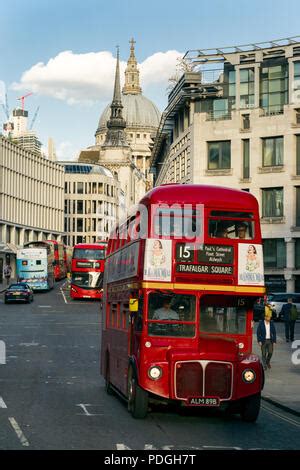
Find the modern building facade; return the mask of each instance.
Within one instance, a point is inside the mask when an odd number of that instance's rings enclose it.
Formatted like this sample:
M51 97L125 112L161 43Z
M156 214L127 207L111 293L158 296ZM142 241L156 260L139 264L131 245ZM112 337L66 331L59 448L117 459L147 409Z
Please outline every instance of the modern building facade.
M13 143L8 139L0 136L0 258L4 259L5 255L14 254L16 247L21 246L26 242L32 240L41 240L49 238L60 240L63 234L64 226L64 170L62 166L48 160Z
M207 51L189 51L184 58L196 67L194 71L185 73L170 94L168 104L163 114L152 154L152 164L156 185L172 182L212 184L237 188L253 193L259 201L264 248L265 275L266 285L269 291L300 292L300 41L299 37L274 42Z
M64 208L65 218L64 227L65 235L64 240L67 245L73 246L77 243L94 243L101 240L106 240L113 225L116 221L120 209L124 204L124 196L120 188L120 183L114 178L112 173L106 168L100 165L75 162L59 162L65 173L65 193Z

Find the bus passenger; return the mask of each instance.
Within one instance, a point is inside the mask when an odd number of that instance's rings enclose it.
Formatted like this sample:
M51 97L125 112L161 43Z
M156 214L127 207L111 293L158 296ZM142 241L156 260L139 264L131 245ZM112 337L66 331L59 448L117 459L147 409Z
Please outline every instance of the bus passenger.
M155 310L153 315L153 319L162 320L178 320L179 316L177 312L172 309L171 308L171 299L167 298L166 297L163 301L163 305L162 307Z
M246 239L248 238L247 233L247 225L244 223L240 223L239 225L238 223L237 230L238 238L241 239Z

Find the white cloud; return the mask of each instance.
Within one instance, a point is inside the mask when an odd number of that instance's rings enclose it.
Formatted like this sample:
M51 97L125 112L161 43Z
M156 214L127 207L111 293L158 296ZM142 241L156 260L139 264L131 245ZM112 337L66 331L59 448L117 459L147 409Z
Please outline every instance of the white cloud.
M76 54L71 51L63 51L46 63L39 62L23 73L19 82L11 84L14 90L28 90L41 95L48 96L65 101L69 104L83 103L92 104L96 101L110 101L112 93L115 69L115 59L109 51L103 51L95 53ZM161 85L163 94L170 78L175 72L178 57L183 55L176 51L156 52L139 65L141 76L141 85L144 91L153 85ZM124 81L124 73L127 63L126 61L120 61L121 85Z
M56 149L56 152L57 160L64 161L74 161L76 160L78 156L79 150L75 148L71 142L67 141L62 141L64 142L59 143Z

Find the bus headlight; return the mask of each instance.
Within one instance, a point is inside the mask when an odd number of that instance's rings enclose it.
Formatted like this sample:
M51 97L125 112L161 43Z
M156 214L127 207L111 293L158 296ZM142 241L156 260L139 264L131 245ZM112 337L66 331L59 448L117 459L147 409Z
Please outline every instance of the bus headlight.
M245 369L242 374L243 380L244 382L249 383L253 383L255 381L256 377L256 375L254 371L250 369Z
M158 366L151 366L148 371L148 376L153 380L158 380L162 375L162 369Z

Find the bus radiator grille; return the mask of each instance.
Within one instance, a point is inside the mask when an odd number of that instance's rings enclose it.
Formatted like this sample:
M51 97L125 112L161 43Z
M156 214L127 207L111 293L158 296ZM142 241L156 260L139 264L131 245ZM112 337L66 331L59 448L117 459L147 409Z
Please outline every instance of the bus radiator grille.
M216 396L222 399L226 399L230 398L231 394L231 366L228 364L211 362L207 366L205 372L205 396Z
M198 396L202 395L203 387L203 370L201 364L198 362L188 362L186 363L181 363L177 364L176 371L176 396L183 399L192 396Z
M176 387L175 394L178 399L186 399L189 397L197 397L201 396L212 397L218 397L221 399L229 399L231 396L232 371L231 364L227 363L203 361L203 365L200 361L194 361L192 362L180 362L176 363L175 378L175 385Z

